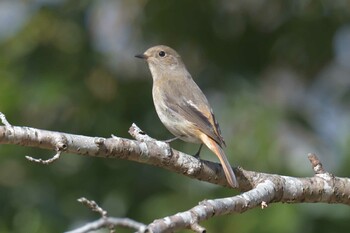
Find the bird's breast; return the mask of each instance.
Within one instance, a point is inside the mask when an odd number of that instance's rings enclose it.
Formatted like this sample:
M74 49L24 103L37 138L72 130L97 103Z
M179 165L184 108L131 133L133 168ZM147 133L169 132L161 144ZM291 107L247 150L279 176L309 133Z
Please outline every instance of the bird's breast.
M154 104L157 114L163 124L173 135L178 137L182 140L187 142L196 143L202 143L198 137L197 128L189 121L182 116L174 107L177 103L168 103L169 99L165 96L170 93L164 93L164 91L159 89L160 88L154 86L152 92ZM171 109L170 105L174 106Z

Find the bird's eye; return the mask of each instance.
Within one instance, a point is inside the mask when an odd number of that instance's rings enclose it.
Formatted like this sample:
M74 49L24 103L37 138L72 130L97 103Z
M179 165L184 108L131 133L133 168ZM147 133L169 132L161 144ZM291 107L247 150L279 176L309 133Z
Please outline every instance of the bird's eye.
M165 56L165 52L164 51L160 51L159 54L160 57L164 57Z

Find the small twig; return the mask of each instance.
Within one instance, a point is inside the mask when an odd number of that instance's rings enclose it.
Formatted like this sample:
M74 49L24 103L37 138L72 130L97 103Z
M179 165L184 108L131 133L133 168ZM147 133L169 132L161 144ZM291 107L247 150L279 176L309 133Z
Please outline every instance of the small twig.
M308 158L313 168L315 174L324 174L327 172L324 169L322 164L319 159L316 155L317 154L311 153L309 153L308 156Z
M37 159L30 156L25 156L26 159L32 162L40 163L46 165L50 164L59 159L61 154L61 151L59 151L51 158L46 160L40 159L42 158Z
M98 220L88 223L81 227L74 230L65 232L66 233L86 233L108 227L108 229L111 225L115 226L118 226L127 228L134 229L139 232L145 232L146 226L145 224L137 222L131 219L127 218L118 218L109 217L105 218L101 218Z
M46 160L41 159L37 159L30 156L25 156L25 158L32 162L40 163L46 165L50 164L54 162L60 158L61 153L67 149L67 138L63 136L60 136L60 137L53 139L55 140L56 148L57 153L51 158Z
M7 127L11 127L12 126L7 120L5 116L1 111L0 114L0 118L2 123Z
M127 218L113 218L106 216L108 215L107 211L102 208L93 200L89 200L84 197L80 197L77 201L83 204L93 211L98 213L102 216L99 220L89 223L79 228L72 231L66 232L67 233L84 233L89 232L93 230L97 230L103 228L108 228L110 232L111 233L115 232L115 227L118 226L134 229L139 231L142 232L146 229L146 225Z
M106 211L100 207L98 205L95 201L86 199L85 197L82 197L78 199L78 203L79 202L83 204L89 208L93 211L98 213L100 214L102 218L106 218L107 216L107 211Z
M143 131L134 123L133 123L131 127L129 129L129 134L138 141L142 142L149 141L157 141L157 140L149 136Z
M172 153L171 148L168 142L162 141L157 140L153 138L148 135L143 131L134 123L133 123L131 127L129 129L129 134L138 141L141 142L149 142L151 141L156 143L157 145L158 146L165 149L166 150L166 154L170 156ZM112 136L113 138L113 135Z
M94 212L96 212L100 214L103 220L107 218L107 211L103 209L93 200L89 200L84 197L82 197L78 199L78 203L79 202L83 204L89 208ZM106 224L105 226L109 228L110 233L114 233L115 231L115 225L113 224Z

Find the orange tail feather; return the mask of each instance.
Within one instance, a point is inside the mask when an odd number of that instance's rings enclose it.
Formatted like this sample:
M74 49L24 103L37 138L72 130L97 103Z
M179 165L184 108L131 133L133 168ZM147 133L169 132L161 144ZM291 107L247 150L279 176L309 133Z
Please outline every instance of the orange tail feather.
M203 132L200 137L204 144L213 152L214 152L219 159L222 166L227 180L231 187L236 188L238 187L238 183L236 177L228 160L222 148L212 139L205 134Z

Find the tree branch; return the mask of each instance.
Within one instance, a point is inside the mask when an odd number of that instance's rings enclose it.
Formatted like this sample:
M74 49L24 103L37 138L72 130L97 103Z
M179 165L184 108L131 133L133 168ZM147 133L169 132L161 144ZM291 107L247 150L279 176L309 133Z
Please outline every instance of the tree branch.
M205 232L205 229L199 223L214 216L237 213L242 213L247 210L258 207L265 208L271 203L279 202L290 203L318 202L327 203L337 203L350 205L350 179L337 177L325 171L321 163L315 154L309 154L308 157L315 173L313 177L300 178L247 171L241 168L234 168L240 187L241 195L225 198L204 201L189 210L156 220L146 227L138 222L136 227L130 227L136 229L140 232L170 232L180 229L189 228L196 232ZM10 125L1 113L0 118L5 126L0 126L0 144L13 144L54 150L58 153L67 152L80 155L124 159L161 167L189 177L224 186L228 186L220 164L198 159L194 157L170 148L169 144L149 137L143 131L133 124L129 131L136 140L127 139L114 136L110 138L90 137ZM120 225L125 220L130 223L134 220L109 218L106 214L101 214L102 218L78 229L86 229L72 232L86 232L100 228ZM100 213L104 213L102 209L95 203L84 202ZM42 160L33 159L42 163Z
M110 233L114 233L115 231L114 232L115 227L120 226L122 227L134 229L140 232L144 232L147 226L141 223L140 223L128 218L117 218L107 217L108 213L99 206L97 204L95 201L87 199L83 197L78 199L79 203L80 202L89 208L93 211L98 213L102 216L101 217L100 219L93 222L88 223L85 225L79 228L66 232L67 233L84 233L103 228L109 228L110 232Z
M205 228L199 225L199 223L215 216L238 213L242 213L250 209L261 207L262 209L266 208L269 204L278 202L287 203L321 202L328 203L342 203L350 206L349 191L349 179L343 178L336 178L331 175L327 176L321 176L317 175L311 178L296 178L285 176L262 174L261 179L256 179L257 185L251 190L236 196L224 198L202 201L196 206L186 211L155 220L146 227L139 229L138 232L143 233L150 233L173 232L180 229L189 228L196 232L206 232ZM328 189L328 182L330 179L333 184L332 190ZM338 190L339 187L344 187L342 188ZM251 173L246 171L245 173Z
M108 217L104 218L101 218L95 221L87 223L87 224L79 228L75 229L71 231L67 231L66 233L85 233L104 228L110 228L110 226L114 226L114 227L118 226L137 230L139 232L145 232L146 225L140 223L128 218L121 218Z
M11 126L0 126L0 144L13 144L22 146L53 150L57 152L65 152L79 155L129 160L165 168L165 169L193 178L205 181L211 183L229 187L220 164L208 161L198 159L192 156L170 148L168 144L164 142L155 140L145 136L139 141L122 138L114 136L110 138L92 137L57 132L27 127ZM130 130L136 138L142 138L141 132L136 132L137 127L133 125ZM46 164L53 161L35 159L31 159L31 161L44 163ZM251 188L247 182L241 187L247 190Z

